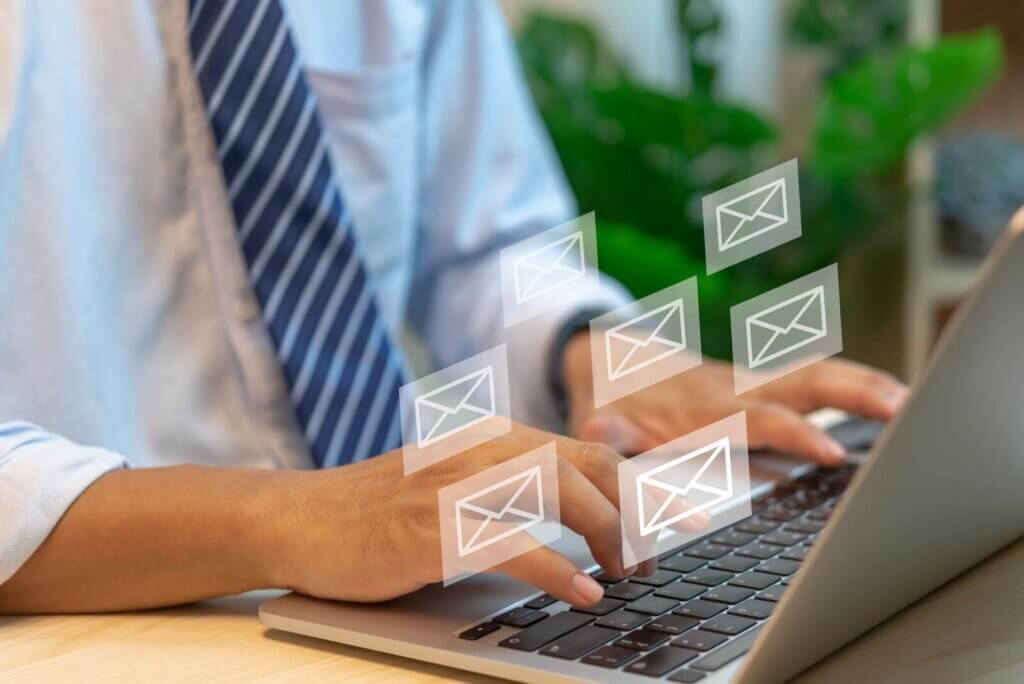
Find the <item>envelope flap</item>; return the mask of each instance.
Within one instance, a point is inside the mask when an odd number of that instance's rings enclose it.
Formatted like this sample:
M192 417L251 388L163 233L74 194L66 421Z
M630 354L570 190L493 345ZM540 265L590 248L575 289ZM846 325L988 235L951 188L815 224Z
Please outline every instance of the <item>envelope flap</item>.
M524 473L504 480L458 502L458 509L502 520L506 515L535 517L543 512L539 470L532 469Z
M580 268L582 261L582 236L578 233L574 233L521 257L518 262L520 266L533 270L544 272L554 269L565 268L576 270Z
M751 318L751 324L775 329L781 332L787 332L796 324L819 330L825 325L822 292L816 289L808 293L802 294L764 311Z
M729 214L748 221L754 220L758 216L778 220L782 219L786 212L784 185L784 181L780 179L746 194L718 207L721 213Z
M416 402L423 406L449 413L455 413L466 407L493 411L492 373L490 368L485 368L447 384L418 398Z

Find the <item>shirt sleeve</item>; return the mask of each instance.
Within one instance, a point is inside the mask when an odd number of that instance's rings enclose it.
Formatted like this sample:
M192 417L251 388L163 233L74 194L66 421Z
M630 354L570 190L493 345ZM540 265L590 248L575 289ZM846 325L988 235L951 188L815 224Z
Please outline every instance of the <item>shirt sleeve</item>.
M503 247L574 218L576 207L558 160L529 95L518 64L512 39L496 6L491 0L468 2L434 2L424 53L421 213L421 237L410 312L410 323L425 343L432 363L441 367L504 342L508 343L513 419L553 430L560 427L560 417L547 375L549 354L561 325L579 309L611 309L630 300L624 288L604 277L599 287L584 286L571 306L504 329L498 251Z
M27 422L0 423L0 584L8 580L44 541L79 495L98 478L111 470L126 467L126 458L108 450L78 445Z

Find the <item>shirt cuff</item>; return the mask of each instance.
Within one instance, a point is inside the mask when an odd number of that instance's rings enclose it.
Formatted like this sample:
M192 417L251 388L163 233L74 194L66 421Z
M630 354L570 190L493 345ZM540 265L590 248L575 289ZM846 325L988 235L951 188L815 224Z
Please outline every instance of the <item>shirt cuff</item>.
M27 423L13 423L0 423L0 584L6 582L32 555L49 535L71 505L92 483L107 472L128 466L124 456L103 449L79 445Z

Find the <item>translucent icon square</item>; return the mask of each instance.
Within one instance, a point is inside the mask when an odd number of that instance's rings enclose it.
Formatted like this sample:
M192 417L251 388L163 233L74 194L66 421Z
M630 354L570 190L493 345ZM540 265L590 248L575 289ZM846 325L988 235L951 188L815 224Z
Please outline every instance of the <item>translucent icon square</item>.
M736 393L742 393L842 351L842 337L838 269L834 264L733 307L731 311L731 323Z
M408 474L500 436L511 430L507 352L506 345L501 345L403 386L400 390L404 472Z
M540 546L552 543L561 537L558 491L556 444L552 442L513 459L506 461L440 490L438 495L444 584L448 585L473 574L485 571Z
M706 258L709 275L719 271L799 237L802 232L797 159L793 159L703 198Z
M534 236L501 250L499 259L501 271L504 319L505 325L510 326L546 312L570 305L592 290L599 289L597 258L595 217L593 212Z
M750 481L745 414L740 412L619 464L619 481L622 540L626 566L633 565L671 550L682 544L712 533L751 515ZM696 516L703 513L710 516L711 522L703 528L696 529Z
M701 361L697 279L691 278L594 319L590 323L595 406L599 407L638 391L699 365Z

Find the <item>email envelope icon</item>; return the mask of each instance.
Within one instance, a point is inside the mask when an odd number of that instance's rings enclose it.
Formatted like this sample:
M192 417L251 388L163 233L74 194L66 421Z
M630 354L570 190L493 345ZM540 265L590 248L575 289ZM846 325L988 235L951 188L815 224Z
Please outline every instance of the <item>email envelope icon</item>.
M541 468L538 464L527 470L456 501L455 523L459 557L464 557L526 530L543 521L544 517L543 489L541 475Z
M513 272L516 304L522 304L551 292L586 275L586 265L582 230L578 231L519 257L514 261Z
M655 533L728 500L733 496L733 478L729 437L725 437L710 444L671 460L639 475L636 481L640 534L644 536Z
M606 352L609 379L613 381L652 365L686 349L686 338L683 299L677 299L607 330L605 334Z
M746 318L746 331L749 368L753 369L780 358L825 337L828 333L826 319L825 291L822 284Z
M718 206L716 210L716 222L719 251L725 251L771 231L787 223L789 219L785 178L780 178L765 185Z
M494 377L493 368L489 366L422 395L414 399L417 442L421 449L480 423L496 415Z

